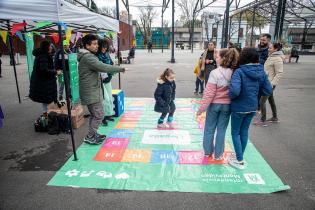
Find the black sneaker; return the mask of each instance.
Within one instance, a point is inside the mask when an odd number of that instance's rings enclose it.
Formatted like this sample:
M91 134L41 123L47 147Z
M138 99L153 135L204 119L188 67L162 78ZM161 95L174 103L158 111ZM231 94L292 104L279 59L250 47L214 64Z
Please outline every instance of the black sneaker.
M102 125L104 126L108 126L108 124L106 120L106 119L105 117L102 121Z
M106 116L105 119L109 121L113 121L111 122L115 121L111 116Z
M95 142L95 138L96 137L92 136L87 135L83 140L84 142L89 144L93 144L94 140Z
M102 144L102 142L106 139L106 135L104 135L96 134L95 137L95 142L94 140L93 144Z

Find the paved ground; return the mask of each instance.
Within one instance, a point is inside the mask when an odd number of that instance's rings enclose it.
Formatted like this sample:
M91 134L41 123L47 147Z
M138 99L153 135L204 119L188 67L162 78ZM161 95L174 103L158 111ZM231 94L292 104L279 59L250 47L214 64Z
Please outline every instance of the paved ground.
M17 66L18 77L22 99L22 104L18 103L12 67L8 65L8 57L3 58L3 78L0 78L0 103L6 115L4 128L0 129L0 209L123 209L286 209L315 209L315 143L314 139L315 133L314 125L315 119L314 105L315 101L315 56L302 56L299 64L285 64L285 73L276 92L276 102L278 106L281 123L265 128L251 127L250 138L256 147L285 184L291 185L292 190L271 194L251 194L243 195L221 194L191 193L157 192L120 191L89 189L76 189L60 187L48 187L46 184L72 153L68 135L51 136L44 134L35 133L33 129L33 121L40 113L40 105L32 102L24 96L28 95L29 80L26 72L25 58L22 56L22 65ZM193 97L194 78L193 69L200 52L192 54L187 51L179 51L175 53L176 64L171 64L167 62L170 58L170 51L163 54L158 50L149 55L144 51L137 51L135 63L128 65L129 71L122 75L122 85L128 97L152 97L156 85L154 79L167 67L171 67L176 71L177 89L177 97ZM76 144L79 146L87 129L86 125L75 132ZM113 86L117 86L116 80Z

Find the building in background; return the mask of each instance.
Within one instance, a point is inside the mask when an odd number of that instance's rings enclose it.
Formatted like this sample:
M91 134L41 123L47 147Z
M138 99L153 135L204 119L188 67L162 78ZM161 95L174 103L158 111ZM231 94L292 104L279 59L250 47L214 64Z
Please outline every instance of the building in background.
M153 27L151 30L151 37L148 39L151 41L153 49L161 49L162 47L162 42L163 44L163 48L165 49L169 49L170 46L171 36L170 28L163 28L164 35L163 36L163 41L162 38L162 28L160 27ZM137 29L135 34L136 40L136 45L137 49L145 49L147 48L143 34Z
M221 47L222 37L223 22L221 14L206 12L202 14L203 30L203 36L202 38L204 42L211 41L216 41L216 45L219 49ZM230 24L229 37L229 41L236 43L242 48L247 45L246 44L246 39L247 21L242 20L239 28L239 21L237 20L233 20L232 18L232 22Z

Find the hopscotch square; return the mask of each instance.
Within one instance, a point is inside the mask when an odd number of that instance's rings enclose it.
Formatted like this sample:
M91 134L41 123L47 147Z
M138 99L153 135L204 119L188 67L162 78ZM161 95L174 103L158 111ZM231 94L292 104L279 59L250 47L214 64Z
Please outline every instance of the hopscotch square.
M126 138L107 138L105 143L102 146L102 148L108 148L119 149L117 150L122 149L126 149L128 146L128 142L130 141Z
M191 140L190 136L189 131L185 130L145 130L142 140L142 143L145 144L165 144L182 145L186 145L190 144Z
M170 150L153 150L152 152L151 163L169 163L174 164L179 162L179 158L178 154L174 151Z
M146 163L150 162L151 156L151 150L136 150L126 149L126 150L121 161L122 162L137 162Z
M260 174L256 173L244 173L244 176L248 184L264 185L265 185L265 181L262 178Z
M182 164L207 164L207 160L204 157L204 152L202 151L179 151L179 163Z
M119 121L115 127L115 128L122 129L131 129L136 127L137 123L138 122L121 122Z
M130 139L133 134L133 131L132 130L124 129L113 129L109 135L108 136L108 137L113 138L126 138Z
M120 162L122 158L125 151L124 149L119 149L107 148L101 147L96 156L94 158L95 161L113 162Z

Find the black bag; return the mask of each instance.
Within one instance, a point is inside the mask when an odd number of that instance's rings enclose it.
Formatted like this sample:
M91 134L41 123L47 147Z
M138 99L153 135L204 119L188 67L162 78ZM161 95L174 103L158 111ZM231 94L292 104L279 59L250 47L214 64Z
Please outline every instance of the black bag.
M42 115L43 116L41 116L35 121L34 126L35 132L47 132L48 130L48 121L46 117Z
M57 117L58 118L59 128L60 132L69 133L70 133L70 129L71 129L69 120L68 115L64 114L58 114Z
M48 134L52 135L59 134L60 132L60 130L58 118L58 114L55 112L50 112L48 115Z

